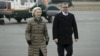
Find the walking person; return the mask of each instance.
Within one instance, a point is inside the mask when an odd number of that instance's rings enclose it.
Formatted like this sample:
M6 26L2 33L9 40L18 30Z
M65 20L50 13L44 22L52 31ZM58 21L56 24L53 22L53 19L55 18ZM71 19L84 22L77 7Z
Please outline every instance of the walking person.
M67 52L66 56L72 56L73 52L73 40L72 35L74 32L74 37L76 42L77 42L79 37L78 38L78 34L77 25L75 19L74 14L70 13L68 10L68 3L62 3L61 6L61 12L56 15L54 19L53 26L53 39L56 44L57 44L58 56L64 56L64 50L68 51Z
M28 56L47 56L47 47L49 39L47 29L46 24L43 19L43 17L41 17L42 11L40 7L36 7L32 10L32 14L33 18L32 19L28 21L25 33L25 35L28 45L29 49L28 47Z

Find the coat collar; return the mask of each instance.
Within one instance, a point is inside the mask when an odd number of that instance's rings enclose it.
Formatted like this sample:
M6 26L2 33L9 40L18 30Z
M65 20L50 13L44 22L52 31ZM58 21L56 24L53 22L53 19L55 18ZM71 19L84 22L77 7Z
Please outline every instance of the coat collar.
M67 15L63 15L63 12L60 12L59 15L65 16ZM70 14L69 11L67 16Z
M41 18L37 19L35 17L34 21L38 24L39 24L43 21L42 20Z
M44 17L40 17L42 18L40 19L41 23L46 22L45 18ZM34 16L31 21L32 22L39 24L35 21L37 21Z
M61 13L65 16L68 16L68 11L67 13L63 12Z

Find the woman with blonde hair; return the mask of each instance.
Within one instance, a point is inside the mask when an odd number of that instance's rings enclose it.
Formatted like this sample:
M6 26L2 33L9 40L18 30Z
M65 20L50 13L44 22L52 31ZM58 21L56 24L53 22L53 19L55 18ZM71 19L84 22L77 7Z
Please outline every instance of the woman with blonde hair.
M32 19L28 21L25 33L25 36L29 47L28 50L28 56L47 56L47 46L45 45L48 45L49 38L48 35L46 24L43 20L42 16L41 18L42 10L40 7L36 7L32 10L32 14L33 18Z

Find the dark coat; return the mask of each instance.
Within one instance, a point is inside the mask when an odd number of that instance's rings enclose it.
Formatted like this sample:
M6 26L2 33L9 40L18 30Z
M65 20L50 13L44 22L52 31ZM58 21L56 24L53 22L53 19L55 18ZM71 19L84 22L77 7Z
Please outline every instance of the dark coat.
M58 44L72 44L73 43L72 38L72 34L74 31L74 35L75 39L78 39L78 33L77 26L74 15L72 13L68 13L68 15L66 16L62 14L62 12L58 14L57 14L54 19L53 26L53 39L57 38L58 40Z

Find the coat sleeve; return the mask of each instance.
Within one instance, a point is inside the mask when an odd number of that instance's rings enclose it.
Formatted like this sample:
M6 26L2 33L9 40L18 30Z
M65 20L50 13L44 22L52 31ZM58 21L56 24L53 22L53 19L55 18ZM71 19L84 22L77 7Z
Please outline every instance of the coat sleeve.
M44 29L44 35L47 43L48 41L49 43L49 38L47 28L46 24L45 22Z
M32 39L30 39L31 35L31 23L29 22L28 21L25 32L25 37L27 41L30 40Z
M58 16L56 15L53 22L53 27L52 31L53 33L53 40L57 38L58 40L58 31L57 33L58 27Z
M76 39L80 38L78 36L78 31L76 22L75 17L73 14L73 22L72 23L74 34L75 39Z

